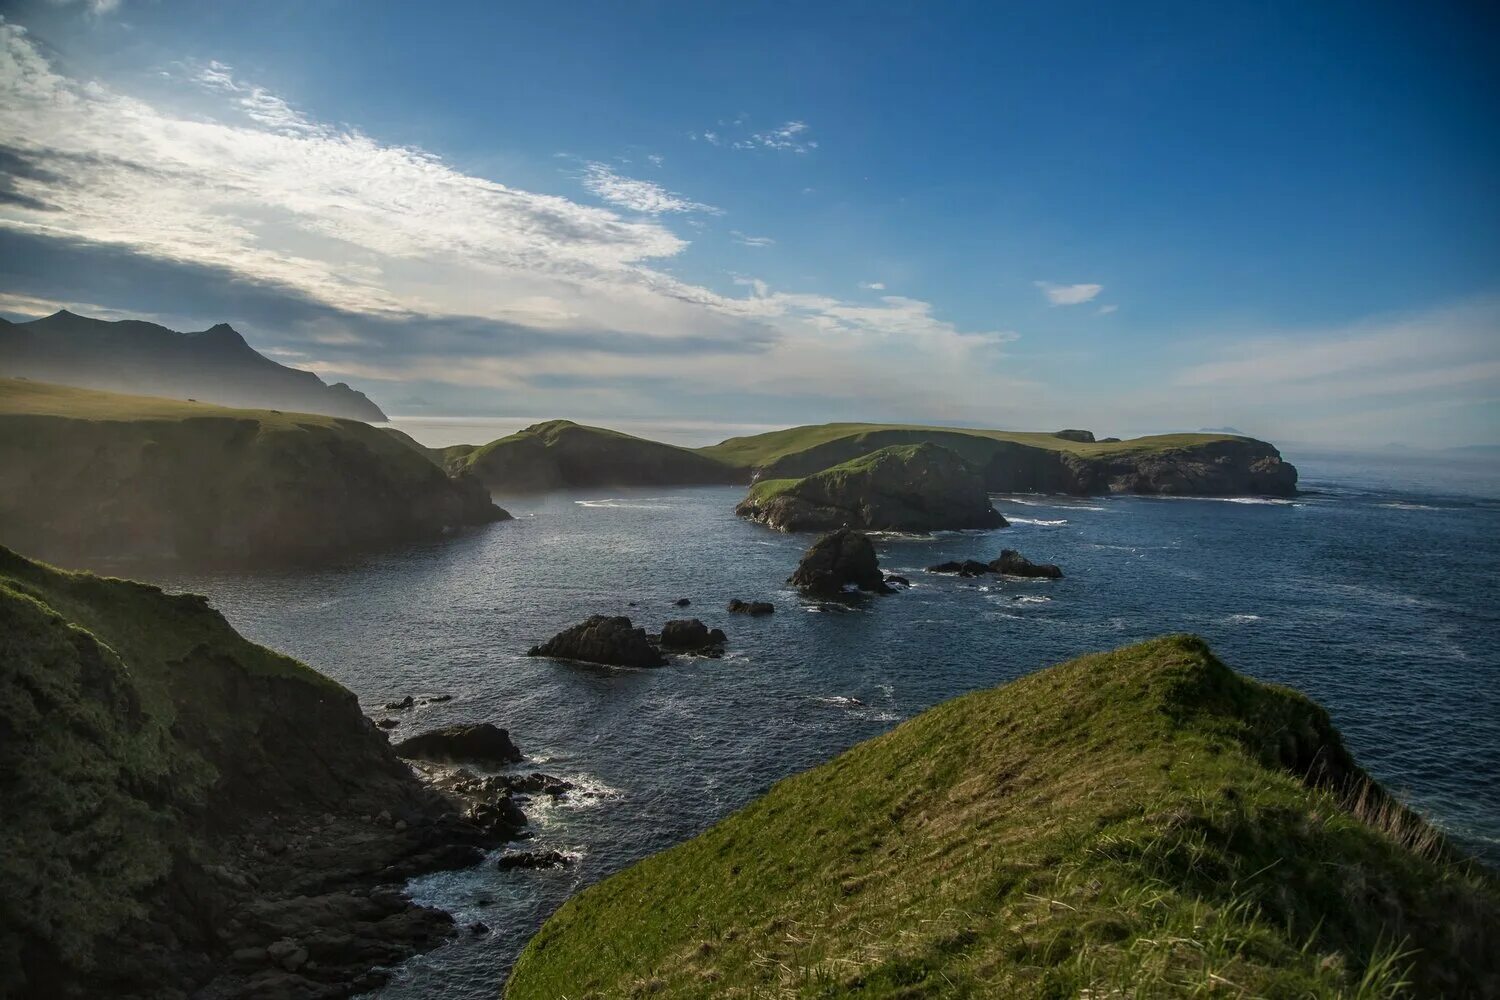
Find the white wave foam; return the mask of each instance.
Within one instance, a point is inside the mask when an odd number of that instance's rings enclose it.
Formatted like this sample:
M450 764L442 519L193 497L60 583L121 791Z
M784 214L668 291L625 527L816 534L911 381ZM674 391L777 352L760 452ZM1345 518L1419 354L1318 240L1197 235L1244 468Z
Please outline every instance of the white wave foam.
M1378 504L1377 506L1390 509L1407 510L1436 510L1445 509L1440 507L1424 504L1405 502L1393 501Z
M606 498L597 500L582 500L574 501L576 505L592 508L627 509L648 510L668 510L673 509L671 505L658 503L654 504L627 500L623 498Z
M1235 614L1229 616L1227 620L1231 622L1240 623L1248 623L1262 620L1262 616L1254 614Z
M1047 603L1052 601L1052 598L1038 595L1014 595L1011 600L1021 603Z
M1070 523L1065 519L1050 520L1042 519L1037 519L1012 516L1008 518L1010 523L1015 524L1026 524L1036 526L1062 526Z
M814 700L822 703L837 707L861 707L865 705L863 701L857 698L837 695L829 696L815 696Z

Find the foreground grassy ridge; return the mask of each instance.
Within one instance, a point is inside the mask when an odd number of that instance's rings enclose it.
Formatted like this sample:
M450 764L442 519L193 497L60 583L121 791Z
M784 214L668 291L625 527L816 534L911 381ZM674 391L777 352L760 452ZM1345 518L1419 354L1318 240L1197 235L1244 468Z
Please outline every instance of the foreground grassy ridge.
M1178 636L1079 659L939 706L817 769L795 776L698 838L628 869L570 899L529 943L507 988L511 1000L658 995L676 997L949 997L1198 996L1333 997L1494 995L1500 961L1487 947L1500 934L1496 883L1458 857L1425 824L1371 786L1346 755L1322 710L1297 693L1243 679L1218 662L1200 639ZM1322 776L1322 788L1302 780L1311 771Z
M167 878L181 858L194 856L219 772L212 759L220 748L239 755L248 770L279 767L275 749L255 746L266 716L242 692L265 684L337 706L354 701L346 690L301 663L244 640L199 596L171 596L147 585L55 570L0 549L0 816L0 994L65 970L83 975L94 965L97 941L113 939L127 921L144 915L147 891Z
M1180 434L1151 436L1116 442L1079 442L1060 438L1049 432L1024 432L915 425L864 423L832 423L796 427L757 435L731 438L698 451L732 465L751 467L765 466L785 457L846 438L879 432L898 431L925 435L966 436L1023 445L1087 457L1128 454L1188 447L1224 440L1233 440L1235 436L1219 434Z

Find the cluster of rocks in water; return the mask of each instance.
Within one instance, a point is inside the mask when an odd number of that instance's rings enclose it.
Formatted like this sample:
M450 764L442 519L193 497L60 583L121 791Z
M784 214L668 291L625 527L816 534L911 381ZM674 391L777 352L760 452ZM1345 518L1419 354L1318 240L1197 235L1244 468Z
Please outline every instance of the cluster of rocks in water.
M722 656L729 641L722 629L709 627L697 618L672 620L665 623L660 633L651 634L624 616L595 615L561 632L545 642L528 650L527 656L549 657L609 666L643 668L661 667L667 664L666 654L676 654L715 657Z
M1014 550L1006 549L1001 552L1000 556L988 563L975 560L951 561L927 567L926 572L942 574L954 574L964 577L972 577L991 574L1028 578L1058 579L1064 575L1057 565L1035 563Z

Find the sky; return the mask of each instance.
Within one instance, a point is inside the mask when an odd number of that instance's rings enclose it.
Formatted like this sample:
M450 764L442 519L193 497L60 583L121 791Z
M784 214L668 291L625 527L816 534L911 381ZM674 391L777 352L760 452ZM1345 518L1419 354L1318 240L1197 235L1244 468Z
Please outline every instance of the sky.
M599 423L662 420L729 429L855 419L1132 434L1230 426L1280 443L1500 445L1500 16L1479 3L549 3L173 2L169 0L23 0L0 5L0 313L18 320L62 309L197 330L226 320L269 358L354 385L398 416L559 416Z

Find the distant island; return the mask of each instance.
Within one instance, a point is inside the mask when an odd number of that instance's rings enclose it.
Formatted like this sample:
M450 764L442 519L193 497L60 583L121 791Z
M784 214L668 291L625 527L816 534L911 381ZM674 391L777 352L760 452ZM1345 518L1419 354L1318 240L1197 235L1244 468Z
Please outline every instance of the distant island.
M939 445L961 458L989 492L1034 492L1085 495L1124 493L1200 496L1291 495L1296 492L1297 472L1270 443L1230 434L1172 434L1124 440L1096 440L1089 431L1027 432L906 425L837 423L804 426L728 440L703 448L681 448L602 428L555 419L483 445L458 445L429 452L450 471L469 471L498 493L614 486L741 484L802 479L892 446Z
M1322 709L1298 693L1237 676L1196 637L1171 636L1069 662L937 706L821 766L778 783L764 796L692 840L647 859L571 897L528 943L504 992L510 1000L549 1000L561 996L671 996L966 997L1185 996L1222 981L1231 996L1351 997L1422 996L1487 996L1499 973L1500 891L1494 878L1363 774Z
M272 408L375 422L388 419L377 405L345 383L326 384L314 373L280 365L252 349L232 326L221 323L199 332L181 333L153 323L138 321L105 321L62 311L33 321L16 323L0 318L0 373L61 384L117 392L193 400L237 407Z
M465 475L448 476L409 438L353 420L272 410L231 409L203 403L101 392L13 378L0 378L0 543L16 546L30 555L71 562L116 558L218 562L300 561L389 544L437 537L454 528L508 519L478 482Z

